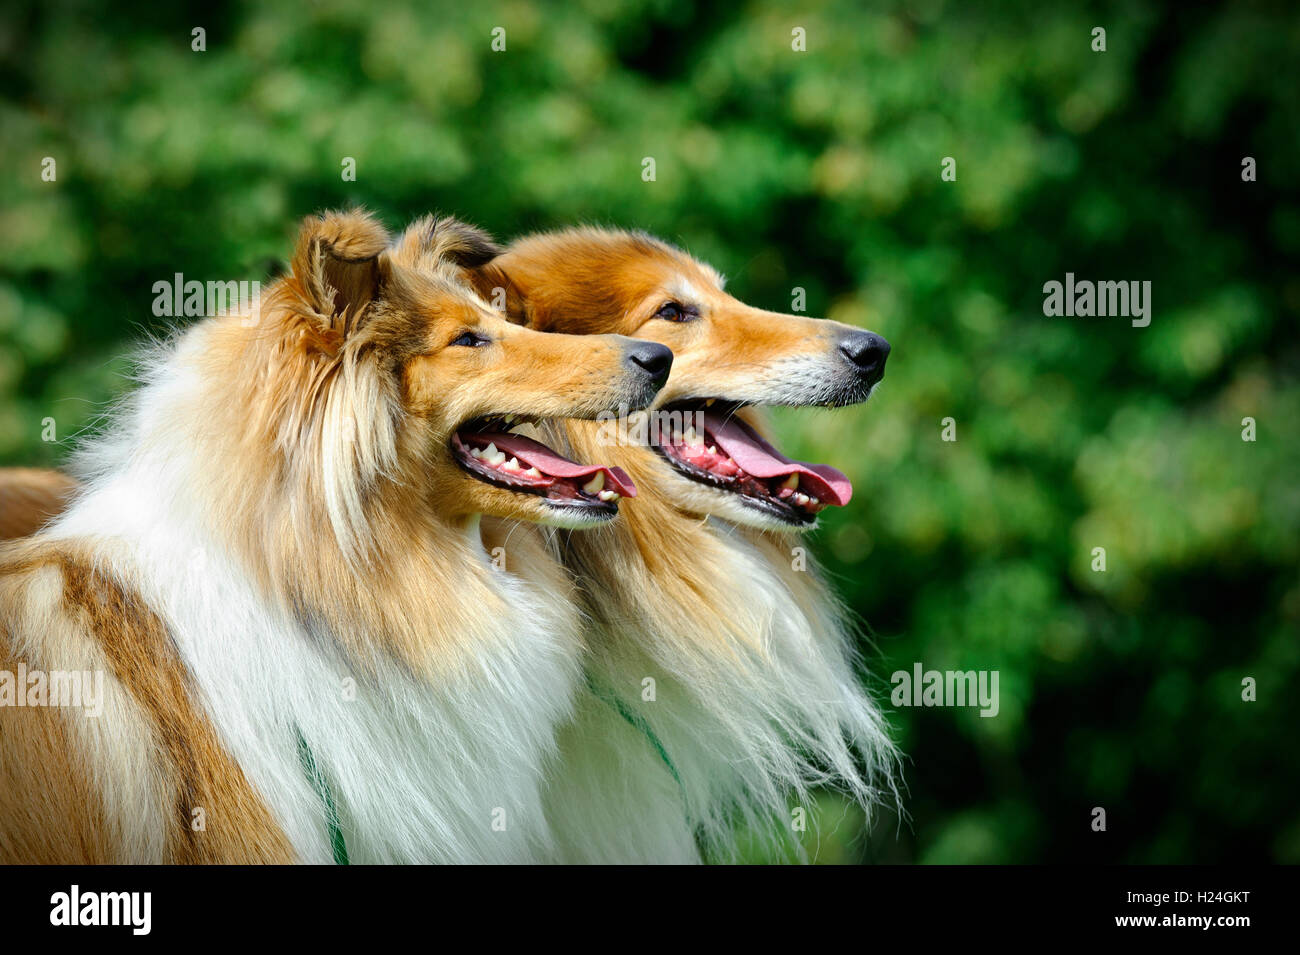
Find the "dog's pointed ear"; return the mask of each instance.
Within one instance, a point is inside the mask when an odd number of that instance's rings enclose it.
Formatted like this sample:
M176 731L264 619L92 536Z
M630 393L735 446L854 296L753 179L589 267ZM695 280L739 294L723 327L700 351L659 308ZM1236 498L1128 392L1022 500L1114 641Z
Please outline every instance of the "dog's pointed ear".
M495 258L503 251L488 232L452 217L438 217L434 216L427 226L434 251L436 255L466 269L477 269Z
M307 218L301 226L292 262L292 272L307 306L332 326L339 319L349 326L378 295L387 272L387 263L383 254L389 243L389 234L374 217L361 209L345 212L329 212Z
M502 250L488 233L476 227L450 216L427 215L418 219L406 228L393 247L394 257L405 266L413 269L434 271L444 264L467 270L478 268L498 256Z
M407 228L394 246L394 257L409 268L432 270L447 262L456 268L462 280L466 282L489 304L517 323L526 323L525 301L501 264L503 250L487 232L453 217L430 215L417 220Z

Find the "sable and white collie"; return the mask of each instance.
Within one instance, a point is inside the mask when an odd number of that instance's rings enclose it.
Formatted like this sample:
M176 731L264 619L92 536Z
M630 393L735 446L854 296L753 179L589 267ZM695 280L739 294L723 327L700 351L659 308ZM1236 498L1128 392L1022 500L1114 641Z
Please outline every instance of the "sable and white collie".
M852 626L804 553L796 535L816 523L819 510L849 501L850 481L832 467L791 461L763 437L755 405L841 406L865 401L881 378L890 346L879 335L834 322L768 312L747 306L723 291L723 280L711 267L648 235L585 228L526 237L478 270L474 280L485 297L504 298L511 319L546 332L629 335L670 345L676 360L655 406L644 441L621 443L607 422L556 422L553 439L580 457L597 453L627 470L641 490L638 505L608 527L564 538L562 558L578 580L589 617L587 686L574 721L561 733L562 765L548 779L547 810L565 859L579 861L686 861L733 858L737 824L793 826L788 799L803 799L812 785L837 785L868 808L886 793L895 799L895 753L879 711L856 672Z
M579 464L509 429L516 418L591 417L622 405L644 408L667 377L672 357L666 346L609 335L593 339L539 333L507 322L461 281L461 270L484 264L497 250L483 233L448 218L418 221L396 242L367 214L352 211L306 220L287 275L268 290L258 315L206 318L154 351L138 391L81 461L82 490L64 514L37 534L0 548L0 861L23 863L522 861L556 857L543 805L542 772L582 679L579 616L567 576L529 524L508 539L503 560L490 560L480 537L479 514L580 528L605 523L634 489L618 469ZM62 707L52 689L93 674L93 708Z

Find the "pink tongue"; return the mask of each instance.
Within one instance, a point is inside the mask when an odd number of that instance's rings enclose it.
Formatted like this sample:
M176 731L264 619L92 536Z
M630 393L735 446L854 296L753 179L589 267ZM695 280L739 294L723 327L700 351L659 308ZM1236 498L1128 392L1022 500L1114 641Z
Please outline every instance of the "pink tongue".
M510 433L474 433L461 436L464 441L482 449L491 443L499 450L518 459L521 465L535 467L542 473L551 477L570 479L587 479L599 472L605 475L607 489L614 490L624 497L636 497L636 488L629 476L621 468L595 465L583 465L566 458L541 443L518 434Z
M827 504L842 506L848 503L852 494L852 484L843 473L828 465L808 464L791 460L780 453L734 414L725 416L705 408L705 426L719 448L725 451L744 472L759 478L785 477L792 473L799 474L802 489Z

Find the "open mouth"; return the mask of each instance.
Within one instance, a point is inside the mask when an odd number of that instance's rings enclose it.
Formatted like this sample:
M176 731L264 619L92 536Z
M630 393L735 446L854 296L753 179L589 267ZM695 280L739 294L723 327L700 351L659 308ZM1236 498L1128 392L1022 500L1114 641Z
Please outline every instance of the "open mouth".
M567 458L538 441L510 430L527 422L519 415L495 415L474 419L459 427L451 438L450 446L457 463L475 478L510 491L538 495L553 507L614 515L620 498L636 496L636 487L622 468L580 464Z
M850 501L853 486L845 475L831 466L794 461L782 454L735 414L742 404L713 399L675 403L659 413L658 434L652 434L655 449L683 475L705 484L736 493L749 505L793 524L811 524L825 506L843 506Z

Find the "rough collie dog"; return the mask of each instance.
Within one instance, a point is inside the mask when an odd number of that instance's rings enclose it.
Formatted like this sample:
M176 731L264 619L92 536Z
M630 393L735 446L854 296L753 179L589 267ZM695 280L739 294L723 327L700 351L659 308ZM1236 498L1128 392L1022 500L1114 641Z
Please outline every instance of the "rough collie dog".
M878 710L856 675L850 628L837 602L804 556L796 534L813 526L821 509L849 501L849 479L829 466L792 461L769 443L753 408L760 405L845 405L865 401L882 375L889 346L880 336L842 324L752 309L724 292L721 276L705 264L645 234L583 229L524 237L480 270L475 280L483 294L504 300L512 319L545 332L624 334L668 344L675 364L643 437L620 443L607 423L560 423L554 439L579 456L599 453L627 470L642 491L637 504L617 524L563 541L563 560L573 570L590 615L587 687L574 722L562 733L563 764L551 777L546 806L566 859L589 861L684 861L732 858L736 825L797 827L804 815L787 807L815 784L837 785L866 807L893 790L894 753Z
M460 281L460 270L488 261L496 250L482 233L450 219L419 221L393 246L380 224L361 212L309 218L301 230L289 275L267 290L259 314L204 319L154 351L135 396L81 462L82 492L56 522L0 552L0 862L519 861L555 856L542 802L542 770L581 678L577 615L565 573L531 534L513 538L505 568L493 564L480 541L479 514L578 527L605 523L634 490L620 470L577 463L508 429L516 417L592 416L623 404L644 408L667 376L672 356L664 346L620 338L547 335L508 323Z

